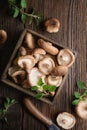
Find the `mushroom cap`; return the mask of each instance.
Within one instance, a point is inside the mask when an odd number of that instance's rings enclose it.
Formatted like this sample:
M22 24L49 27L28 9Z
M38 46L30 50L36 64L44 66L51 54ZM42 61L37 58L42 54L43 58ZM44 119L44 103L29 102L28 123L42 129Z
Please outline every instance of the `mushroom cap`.
M45 22L46 31L48 31L50 33L55 33L59 31L60 27L60 23L58 19L56 18L52 18L48 20Z
M68 71L68 67L66 66L58 66L54 67L51 73L53 75L57 76L61 76L65 75Z
M30 88L30 86L26 78L22 83L22 87L26 89Z
M36 67L35 67L31 69L30 74L29 72L27 78L30 85L30 86L34 86L37 85L37 84L39 80L43 75L43 73L41 73L39 69Z
M55 64L52 58L48 57L44 58L38 62L38 67L41 72L46 75L50 74L52 70L55 66Z
M6 42L7 38L7 32L6 31L1 29L0 32L0 44L4 44Z
M22 45L19 49L21 55L24 56L28 53L27 52L26 50Z
M70 67L74 62L75 61L75 57L73 53L68 49L63 49L59 51L57 58L58 64L64 66Z
M18 83L18 77L19 75L21 79L24 79L26 75L25 71L16 66L12 66L14 67L10 67L8 71L9 76L11 76L15 83Z
M62 76L57 76L49 75L47 78L47 83L48 85L57 86L57 87L60 86L60 85L62 81Z
M47 52L52 55L57 55L59 51L57 48L52 45L52 43L44 41L43 39L39 39L38 41L38 45L42 48Z
M40 48L36 48L32 53L33 56L35 57L36 63L44 57L45 54L46 56L46 51L44 49Z
M77 115L81 118L87 120L87 99L86 97L84 101L80 101L77 106L76 109Z
M28 73L32 67L33 68L35 64L35 60L33 56L29 55L25 55L27 56L23 56L19 57L17 62L18 64L21 68L25 68Z
M76 121L75 117L71 114L66 112L62 112L64 113L61 113L58 115L56 120L59 126L65 129L70 129L75 125Z
M31 33L27 32L25 38L25 42L27 45L29 49L34 49L35 48L35 44L34 39Z

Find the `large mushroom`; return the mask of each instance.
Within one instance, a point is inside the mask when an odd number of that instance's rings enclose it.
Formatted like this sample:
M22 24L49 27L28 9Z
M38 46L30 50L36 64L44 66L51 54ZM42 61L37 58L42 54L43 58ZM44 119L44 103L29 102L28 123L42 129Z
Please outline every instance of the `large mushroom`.
M48 85L57 86L57 87L60 86L60 85L62 81L62 76L57 76L49 75L47 78L47 83Z
M48 53L52 55L57 55L59 51L57 48L52 45L52 43L42 40L44 39L39 39L38 41L38 45L42 48Z
M35 60L33 56L29 55L25 55L27 56L23 56L19 57L17 62L20 67L25 69L26 71L27 72L28 72L33 68L35 64Z
M60 23L58 19L56 18L50 18L52 19L48 19L45 23L46 31L48 31L50 33L55 33L59 31L60 27Z
M20 69L16 66L12 66L14 67L10 67L8 71L9 76L11 76L15 83L19 83L19 78L23 80L25 78L26 74L26 72L24 70Z
M26 43L29 49L34 49L35 48L35 44L34 39L31 33L27 32L26 35L25 39L25 43Z
M43 73L41 73L39 69L36 67L35 67L31 69L30 73L28 73L28 77L27 78L30 85L30 86L34 86L37 85L38 82L40 78L44 76Z
M66 66L57 66L55 67L54 67L51 73L52 75L59 76L64 76L68 71L68 67Z
M44 49L40 48L38 48L34 49L34 51L32 53L33 56L35 57L36 63L44 57L45 54L46 56L46 51Z
M56 120L59 126L65 129L71 129L73 126L74 128L74 126L76 122L76 121L75 117L71 114L66 112L63 112L58 115Z
M55 63L52 58L48 57L44 58L38 62L38 67L41 72L46 75L50 74L54 67L55 67Z
M58 64L64 66L70 67L74 62L75 61L75 57L73 53L68 49L63 49L59 51L57 58Z
M87 120L87 98L86 96L84 101L80 101L77 106L76 109L77 115L81 118Z
M7 38L7 32L4 30L0 29L0 44L4 44L6 42Z

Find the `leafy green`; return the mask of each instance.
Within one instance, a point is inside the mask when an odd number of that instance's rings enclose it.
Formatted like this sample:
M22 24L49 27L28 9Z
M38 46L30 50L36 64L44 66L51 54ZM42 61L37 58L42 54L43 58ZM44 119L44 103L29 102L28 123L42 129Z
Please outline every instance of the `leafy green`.
M72 102L73 105L79 105L77 104L81 101L85 101L85 97L87 96L87 89L84 82L78 81L77 84L78 88L83 89L84 90L83 94L82 94L78 92L74 92L74 96L75 98Z
M85 83L80 81L78 81L77 84L80 89L86 88L85 87Z
M40 86L44 84L42 80L42 78L40 78L37 84L38 85Z
M26 15L22 14L21 16L21 20L24 24L26 21L26 17L27 19Z
M56 90L56 86L44 85L43 88L44 91L52 92Z
M37 99L39 99L43 97L43 93L37 93L36 96Z
M20 3L21 7L22 9L23 7L23 9L27 7L27 1L25 0L21 0L21 5Z
M14 11L13 18L16 18L19 14L19 10L16 8L14 8Z
M37 86L32 86L31 90L35 91L39 89L38 88Z

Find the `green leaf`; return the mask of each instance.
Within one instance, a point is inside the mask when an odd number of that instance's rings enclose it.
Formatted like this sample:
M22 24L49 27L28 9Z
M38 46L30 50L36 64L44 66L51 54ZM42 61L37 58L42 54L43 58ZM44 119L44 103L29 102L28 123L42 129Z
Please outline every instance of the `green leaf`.
M19 14L19 10L16 8L14 8L13 18L16 18Z
M75 99L76 97L77 99L81 97L81 94L78 92L74 92Z
M75 100L71 103L74 105L78 105L79 101L78 99Z
M9 105L10 102L10 98L8 97L6 97L6 100Z
M38 88L37 86L32 86L31 90L35 91L39 89Z
M26 15L22 14L21 15L21 20L24 24L26 21L26 17L27 19Z
M84 92L87 97L87 90L84 91L86 92Z
M85 83L80 81L78 81L77 84L80 89L84 89L85 87Z
M7 109L8 109L8 103L6 101L4 104L4 108Z
M42 80L42 78L40 78L37 84L40 86L44 84Z
M15 4L16 4L16 0L8 0L9 4L11 2Z
M27 7L27 1L25 0L21 0L21 4L20 5L22 9L23 7L23 9Z
M52 92L56 90L56 86L44 85L43 88L44 91L47 91Z
M31 25L33 20L33 18L31 16L29 19L29 25Z
M37 99L39 99L43 97L43 94L41 93L37 93L36 96Z
M13 99L11 100L11 104L13 104L17 102L15 101L17 100Z
M37 27L39 25L40 21L40 19L36 18L34 20Z

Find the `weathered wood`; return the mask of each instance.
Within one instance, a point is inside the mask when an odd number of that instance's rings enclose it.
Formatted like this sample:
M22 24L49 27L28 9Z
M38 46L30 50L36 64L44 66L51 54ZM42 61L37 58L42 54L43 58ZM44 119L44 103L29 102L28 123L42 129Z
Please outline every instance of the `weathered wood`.
M61 24L61 27L59 32L54 34L50 34L45 31L43 31L43 29L39 27L37 27L33 24L32 26L26 26L54 40L62 45L69 47L74 50L78 51L78 56L75 63L70 70L70 72L68 78L65 83L63 89L62 89L54 106L49 105L36 100L31 97L32 101L41 112L50 118L55 122L56 117L59 112L67 111L68 112L72 113L76 116L77 122L74 128L70 129L73 130L86 130L87 128L87 121L81 120L76 114L73 107L72 107L71 103L73 99L73 95L74 91L79 90L76 85L76 81L79 80L84 81L87 83L87 35L87 0L36 0L28 0L28 6L27 10L28 10L33 7L38 13L38 11L42 11L43 16L43 20L45 20L51 17L56 17L60 20ZM7 6L5 7L2 8L4 9L0 9L0 24L8 33L8 40L5 45L2 49L0 47L0 75L1 75L8 61L20 34L24 28L24 25L17 19L13 19L9 16L8 15L7 10ZM25 108L19 105L15 106L14 106L12 114L10 116L12 119L14 114L17 114L15 118L14 119L14 127L6 126L6 124L0 121L0 130L29 130L27 129L34 130L46 130L46 127L29 113L25 110ZM12 98L20 99L22 95L21 93L14 89L2 83L0 83L0 96L8 96ZM6 2L5 0L3 1Z

